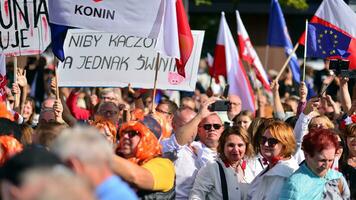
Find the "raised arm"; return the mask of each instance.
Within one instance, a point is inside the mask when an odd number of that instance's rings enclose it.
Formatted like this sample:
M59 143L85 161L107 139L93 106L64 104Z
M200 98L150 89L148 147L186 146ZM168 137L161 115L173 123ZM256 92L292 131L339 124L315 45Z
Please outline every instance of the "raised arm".
M283 120L285 116L285 114L283 106L281 102L279 91L279 86L278 81L274 80L271 84L271 87L273 95L273 107L275 114L276 118Z
M198 126L202 119L203 119L213 113L209 111L208 108L209 105L216 101L216 99L215 98L211 98L207 100L207 101L202 103L200 109L198 113L191 121L187 123L183 126L178 129L175 136L179 145L184 145L190 142L194 139L197 132Z
M340 91L341 105L344 111L346 112L351 108L352 104L351 97L348 88L348 84L349 78L345 77L338 77L340 80Z

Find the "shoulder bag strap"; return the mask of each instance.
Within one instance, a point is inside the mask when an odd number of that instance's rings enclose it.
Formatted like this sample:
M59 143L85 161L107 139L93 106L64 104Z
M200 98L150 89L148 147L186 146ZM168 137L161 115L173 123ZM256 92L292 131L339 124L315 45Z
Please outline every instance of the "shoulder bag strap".
M220 163L221 162L216 161L219 167L219 172L221 181L221 185L222 189L223 200L228 200L228 194L227 183L223 167L222 166Z

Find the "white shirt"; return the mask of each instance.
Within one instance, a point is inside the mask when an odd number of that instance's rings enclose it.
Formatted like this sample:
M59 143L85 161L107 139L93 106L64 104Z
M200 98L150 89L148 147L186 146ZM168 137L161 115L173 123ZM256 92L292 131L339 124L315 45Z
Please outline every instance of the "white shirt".
M251 184L249 189L248 196L248 200L273 200L278 199L282 188L285 182L290 175L300 167L297 162L293 157L288 160L282 160L278 162L275 166L268 170L268 167L260 173L254 180Z
M203 143L194 141L189 145L179 145L174 134L169 138L165 139L160 142L163 147L163 153L177 151L177 158L174 162L176 173L176 188L175 186L176 198L177 200L184 199L188 199L189 194L193 186L196 175L199 169L206 165L209 162L215 162L216 157L217 153L212 150L204 145Z

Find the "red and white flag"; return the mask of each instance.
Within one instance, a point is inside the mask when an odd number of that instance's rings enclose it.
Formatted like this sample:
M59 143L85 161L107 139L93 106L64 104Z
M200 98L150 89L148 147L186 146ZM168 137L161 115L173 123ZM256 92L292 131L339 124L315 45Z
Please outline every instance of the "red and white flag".
M268 79L268 75L263 67L261 62L254 48L253 47L248 34L241 19L238 11L236 11L238 41L240 57L248 63L249 63L249 65L253 67L257 78L262 84L265 89L269 91L271 90L270 88L270 84Z
M240 60L238 50L235 44L233 37L226 21L224 12L222 12L221 17L216 47L215 48L214 62L213 66L215 70L215 75L222 75L227 76L227 79L230 86L229 93L230 94L238 95L242 101L242 109L251 111L255 113L255 105L254 94L247 75L245 70Z
M7 83L6 72L6 58L5 54L0 54L0 101L1 101L5 100L6 96L6 88L5 88Z
M163 19L163 23L159 34L156 49L164 55L176 58L177 71L181 76L185 77L185 66L192 52L194 44L193 38L189 24L188 19L183 6L182 0L167 0L165 3L165 10Z

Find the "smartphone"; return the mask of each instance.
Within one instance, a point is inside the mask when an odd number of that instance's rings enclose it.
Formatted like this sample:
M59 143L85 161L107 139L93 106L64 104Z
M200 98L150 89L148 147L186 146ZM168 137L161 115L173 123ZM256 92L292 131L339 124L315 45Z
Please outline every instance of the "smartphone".
M213 112L216 111L228 111L230 108L230 102L227 100L219 100L208 106L209 111Z

